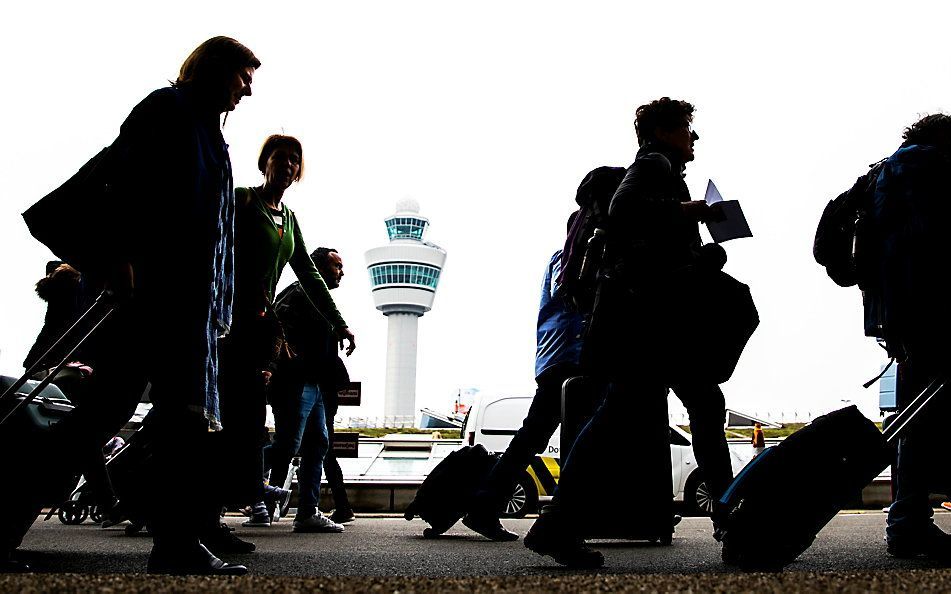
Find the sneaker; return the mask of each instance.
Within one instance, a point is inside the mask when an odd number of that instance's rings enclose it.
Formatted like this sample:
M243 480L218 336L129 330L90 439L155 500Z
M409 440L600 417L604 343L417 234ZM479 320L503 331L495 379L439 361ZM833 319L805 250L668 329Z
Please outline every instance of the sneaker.
M204 546L198 544L196 549L186 552L178 551L166 551L157 546L153 548L148 560L147 572L151 574L190 575L213 575L236 576L246 575L249 571L245 565L233 564L222 561Z
M293 532L303 533L308 532L331 533L340 533L345 530L344 526L335 522L318 511L317 513L311 516L303 518L295 518L293 525Z
M265 502L261 501L254 504L251 512L248 520L242 523L242 527L270 527L271 523L271 518L268 512Z
M257 548L253 543L243 540L234 535L228 526L221 522L218 527L200 536L201 543L216 555L238 554L251 553Z
M945 533L934 524L930 524L927 530L917 537L911 536L891 537L887 538L887 553L893 557L902 558L909 558L922 557L933 560L945 562L951 562L951 534Z
M248 520L244 521L241 525L244 527L271 527L271 519L266 511L262 513L255 513L250 516Z
M346 524L355 521L355 516L352 510L348 509L334 509L329 518L334 522L340 524Z

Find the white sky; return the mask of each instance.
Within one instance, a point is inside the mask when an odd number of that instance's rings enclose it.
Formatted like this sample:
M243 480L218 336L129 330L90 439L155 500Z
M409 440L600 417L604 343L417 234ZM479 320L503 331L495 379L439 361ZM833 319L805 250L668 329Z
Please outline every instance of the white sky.
M859 292L837 288L811 258L812 237L821 209L871 163L897 148L902 128L923 114L949 108L951 101L947 31L951 8L943 2L795 2L780 7L770 2L282 2L23 2L5 6L0 29L0 55L4 55L0 165L5 185L0 215L4 287L0 301L0 372L18 376L20 363L42 322L44 306L32 290L51 254L27 233L19 213L55 187L113 138L129 110L150 91L167 84L191 49L211 35L228 34L248 45L264 62L247 97L225 126L237 185L257 185L256 153L267 134L283 131L304 142L307 176L285 196L301 221L308 247L335 246L345 259L347 275L334 296L358 338L358 351L347 361L353 378L364 381L364 415L381 415L387 321L373 307L362 253L387 240L382 220L402 197L415 197L432 223L427 238L447 249L448 257L434 307L420 322L417 405L445 409L459 387L532 394L535 325L541 275L551 253L560 246L578 182L595 165L628 165L634 156L633 108L664 94L696 104L697 160L688 167L687 183L697 200L712 176L726 199L740 199L756 237L727 243L728 271L751 286L763 321L726 390L728 406L759 415L829 410L850 399L874 413L878 391L860 388L885 359L880 349L862 335Z

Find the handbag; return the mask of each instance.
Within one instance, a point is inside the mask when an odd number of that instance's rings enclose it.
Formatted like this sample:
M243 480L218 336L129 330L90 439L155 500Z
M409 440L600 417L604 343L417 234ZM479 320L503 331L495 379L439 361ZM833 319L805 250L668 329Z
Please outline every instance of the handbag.
M105 260L115 259L116 248L122 244L116 240L117 226L111 219L117 210L117 199L113 182L112 164L113 156L112 147L106 147L94 156L63 184L38 201L22 214L32 235L51 250L56 256L82 272L88 272L91 268Z
M746 345L759 324L759 317L749 287L721 270L704 270L690 265L673 272L651 290L645 292L645 311L650 319L651 341L659 351L659 359L665 378L670 384L691 383L722 383L730 379ZM691 356L684 356L689 348Z

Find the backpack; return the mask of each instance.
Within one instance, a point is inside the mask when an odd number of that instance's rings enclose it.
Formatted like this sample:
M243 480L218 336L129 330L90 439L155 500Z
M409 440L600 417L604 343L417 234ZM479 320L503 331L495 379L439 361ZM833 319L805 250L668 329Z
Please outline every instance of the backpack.
M885 324L886 316L878 271L880 260L880 240L870 220L869 213L874 203L877 179L885 163L885 159L871 165L867 173L859 177L850 189L828 203L823 212L818 225L814 242L813 253L817 263L824 266L829 277L841 287L858 286L862 291L865 335L881 339L885 338Z
M576 194L576 202L580 208L572 216L561 258L561 270L556 280L557 284L561 286L564 296L584 313L589 312L593 304L596 287L596 275L590 274L582 275L582 266L587 270L596 270L598 263L584 264L589 240L595 235L595 229L605 229L610 202L626 173L626 168L602 166L590 171L581 182Z
M838 286L847 287L858 285L863 291L874 285L876 256L874 233L867 215L873 204L877 178L885 163L884 159L872 165L867 173L859 177L850 189L829 202L821 215L814 240L813 253L815 260L826 269L828 275Z

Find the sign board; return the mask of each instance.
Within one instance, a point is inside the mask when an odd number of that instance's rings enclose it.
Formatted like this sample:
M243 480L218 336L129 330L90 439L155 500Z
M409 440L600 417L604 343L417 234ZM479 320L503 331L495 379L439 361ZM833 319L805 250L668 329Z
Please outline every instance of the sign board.
M361 382L349 382L346 387L338 391L338 406L359 406L361 403L361 392L362 394Z
M334 455L338 458L358 458L359 436L359 432L335 432L333 436L333 442L332 447Z

